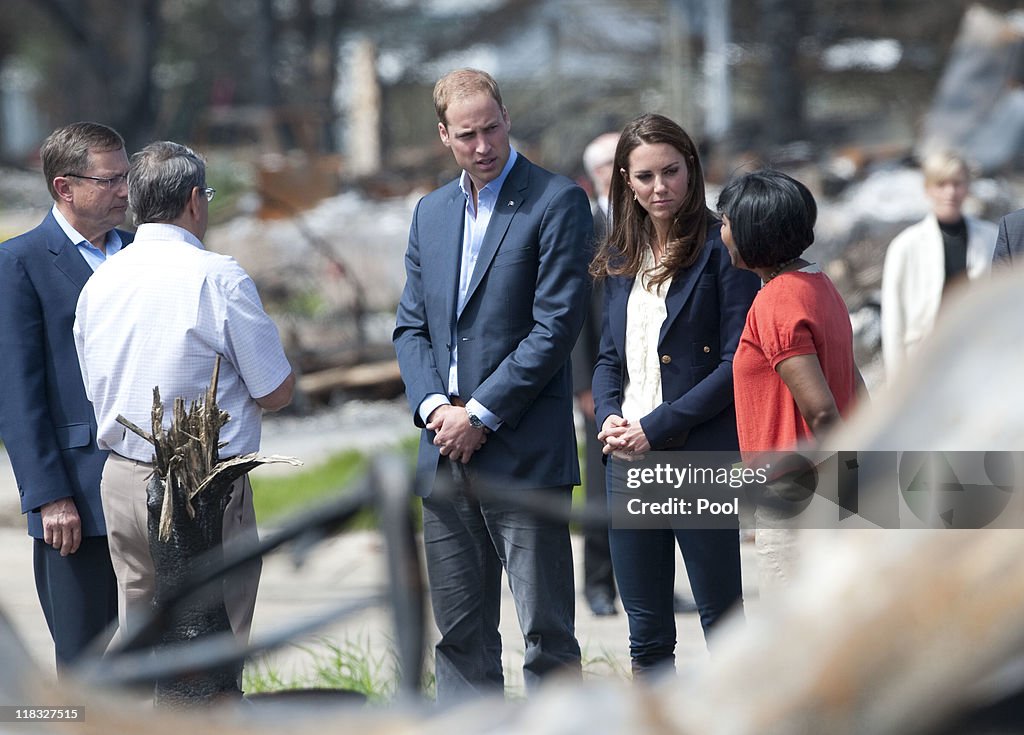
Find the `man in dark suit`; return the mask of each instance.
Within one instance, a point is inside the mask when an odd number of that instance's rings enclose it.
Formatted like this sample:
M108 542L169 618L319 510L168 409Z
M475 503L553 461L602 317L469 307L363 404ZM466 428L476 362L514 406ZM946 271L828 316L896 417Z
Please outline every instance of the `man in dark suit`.
M37 593L54 642L58 673L117 618L116 590L99 495L100 478L106 455L96 447L96 424L79 369L72 332L78 294L95 269L132 239L132 234L114 229L124 221L127 205L127 159L123 139L113 129L83 121L53 131L41 148L42 165L54 205L39 227L0 245L0 432L12 464L34 545L33 559Z
M423 428L417 466L417 492L424 497L424 537L434 616L441 634L435 655L438 699L444 701L503 686L499 621L501 572L506 569L525 642L524 678L528 689L556 670L580 673L580 650L575 637L573 565L567 523L534 516L515 502L516 497L539 496L548 506L568 510L579 473L573 418L570 355L587 309L586 247L594 232L587 195L570 181L532 164L509 146L510 119L495 81L487 73L462 68L443 77L433 89L440 138L463 170L462 176L421 199L414 212L406 258L407 281L398 309L394 342L415 423ZM485 482L509 492L509 502L474 492Z
M591 388L592 377L599 350L604 298L603 281L593 285L589 307L583 327L572 354L573 390L584 420L586 474L585 498L588 508L603 511L607 509L607 502L602 444L597 438L598 431ZM616 592L606 527L588 527L584 532L584 595L592 612L599 616L614 615L616 611L614 603ZM609 192L614 169L614 153L620 135L609 132L598 136L587 145L583 154L584 171L594 187L592 210L594 218L595 244L606 237L609 221ZM594 252L588 248L588 261Z
M993 256L993 264L998 267L1002 265L1009 266L1021 258L1021 254L1024 249L1024 209L1020 209L1003 217L999 224L995 250Z

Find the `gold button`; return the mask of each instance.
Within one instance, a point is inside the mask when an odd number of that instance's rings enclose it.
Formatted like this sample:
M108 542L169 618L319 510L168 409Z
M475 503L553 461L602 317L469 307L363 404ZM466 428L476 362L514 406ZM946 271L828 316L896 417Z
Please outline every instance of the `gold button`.
M661 361L663 364L667 364L671 363L672 359L671 356L670 356L666 354L661 356Z
M704 353L710 353L711 349L710 350L710 346L705 345L703 349Z

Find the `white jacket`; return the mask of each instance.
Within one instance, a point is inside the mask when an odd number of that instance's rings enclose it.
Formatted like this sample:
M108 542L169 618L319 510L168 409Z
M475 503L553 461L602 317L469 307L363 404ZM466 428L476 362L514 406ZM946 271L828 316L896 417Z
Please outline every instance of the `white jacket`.
M911 351L932 329L942 298L945 279L945 259L942 235L935 214L930 215L901 232L890 244L886 253L882 280L881 309L883 356L888 376L895 374ZM990 272L998 227L993 223L967 216L967 238L966 269L968 278L973 280Z

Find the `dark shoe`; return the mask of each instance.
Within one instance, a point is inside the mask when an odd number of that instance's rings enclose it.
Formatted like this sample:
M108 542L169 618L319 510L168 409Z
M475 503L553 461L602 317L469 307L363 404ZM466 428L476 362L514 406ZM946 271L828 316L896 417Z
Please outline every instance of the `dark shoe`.
M607 616L616 615L617 611L612 597L606 593L600 593L588 596L588 603L592 612L596 616Z
M673 606L675 614L694 613L698 612L698 608L693 598L689 596L684 597L678 593L673 595Z

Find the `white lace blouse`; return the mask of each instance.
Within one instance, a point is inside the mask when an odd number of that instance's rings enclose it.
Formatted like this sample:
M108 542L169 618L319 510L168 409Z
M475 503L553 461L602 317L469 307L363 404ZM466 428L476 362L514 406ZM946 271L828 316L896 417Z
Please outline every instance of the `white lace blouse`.
M634 421L644 417L663 402L661 379L661 366L658 348L661 327L667 315L665 297L671 284L671 277L656 288L650 285L648 271L654 267L653 251L648 246L644 253L640 274L636 277L627 302L625 345L626 379L623 393L622 412L623 418Z

